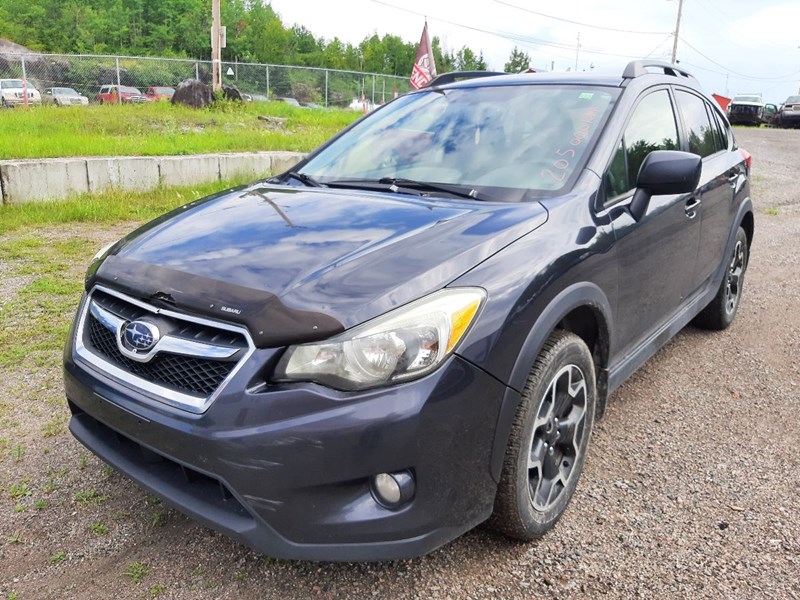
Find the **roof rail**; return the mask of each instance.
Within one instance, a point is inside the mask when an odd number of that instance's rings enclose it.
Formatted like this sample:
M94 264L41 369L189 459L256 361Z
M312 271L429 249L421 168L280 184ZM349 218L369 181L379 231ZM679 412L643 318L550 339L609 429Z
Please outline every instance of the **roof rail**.
M482 71L456 71L445 73L434 78L427 84L423 87L431 87L437 85L442 85L458 81L477 78L509 74L504 72Z
M647 68L656 68L663 69L664 74L670 76L680 76L695 79L693 75L687 71L681 68L676 64L661 61L639 60L629 62L623 73L623 79L633 79L640 76L649 74Z

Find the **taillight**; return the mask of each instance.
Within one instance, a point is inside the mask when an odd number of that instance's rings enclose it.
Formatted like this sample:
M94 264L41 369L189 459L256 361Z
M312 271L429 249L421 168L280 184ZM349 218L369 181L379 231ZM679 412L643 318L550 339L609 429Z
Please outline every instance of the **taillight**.
M748 171L750 171L752 162L752 155L746 150L742 148L740 148L740 152L745 161Z

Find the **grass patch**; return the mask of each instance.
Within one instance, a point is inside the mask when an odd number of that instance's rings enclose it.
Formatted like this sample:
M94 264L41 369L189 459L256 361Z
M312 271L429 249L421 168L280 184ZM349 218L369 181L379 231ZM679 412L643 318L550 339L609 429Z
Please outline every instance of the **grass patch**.
M89 526L90 531L98 535L106 535L109 530L107 526L101 523L94 523Z
M166 522L167 515L166 511L155 511L151 519L151 523L152 527L163 527Z
M96 489L92 489L86 492L78 492L74 494L74 499L76 503L83 505L99 505L103 503L108 499L108 495L99 493Z
M149 571L149 567L141 562L134 562L129 565L127 570L123 574L129 577L134 584L138 584L147 574Z
M49 559L51 563L57 564L62 562L67 559L67 554L63 550L52 555Z
M779 213L778 208L773 206L774 207L769 207L764 210L765 214L769 216L777 216Z
M19 483L17 484L11 484L9 487L9 497L13 499L20 499L24 497L29 496L33 493L29 486L25 483Z
M139 192L118 190L98 195L84 195L65 200L46 202L36 202L0 206L0 234L8 233L24 227L30 228L73 223L116 223L128 220L135 221L147 221L184 204L227 188L253 180L249 177L225 182L213 182L189 187L175 188L161 187L151 191ZM3 243L1 258L6 259L23 258L38 249L42 249L47 244L31 236L11 244L7 249ZM83 241L71 240L64 243L62 250L74 252Z
M258 103L223 103L212 108L196 109L160 102L141 105L95 105L65 109L52 106L38 107L32 110L1 111L0 116L0 159L132 155L144 156L275 150L310 151L361 116L361 112L346 110L302 109L280 102ZM281 126L258 119L259 115L286 119Z

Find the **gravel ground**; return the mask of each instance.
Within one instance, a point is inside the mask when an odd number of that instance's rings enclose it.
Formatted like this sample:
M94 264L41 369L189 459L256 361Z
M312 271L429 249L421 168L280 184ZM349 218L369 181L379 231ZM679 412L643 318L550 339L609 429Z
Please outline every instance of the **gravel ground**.
M339 564L277 561L264 558L168 509L125 479L107 469L64 431L44 437L41 432L52 419L66 421L57 351L41 368L1 372L7 384L0 389L0 477L0 596L21 598L341 598L521 598L525 597L762 598L800 598L800 417L800 316L795 308L800 304L800 183L796 166L800 151L800 130L739 129L736 137L754 156L753 195L757 213L756 234L744 296L735 324L726 332L710 334L687 327L615 393L605 418L596 427L584 475L569 509L555 530L538 543L518 544L479 528L421 559L374 564ZM77 226L73 235L103 243L119 233ZM21 282L3 277L0 300L9 298ZM32 495L11 499L11 485L24 481ZM23 457L13 451L22 442L27 448ZM66 276L79 277L83 263ZM35 501L45 499L47 506L37 510Z

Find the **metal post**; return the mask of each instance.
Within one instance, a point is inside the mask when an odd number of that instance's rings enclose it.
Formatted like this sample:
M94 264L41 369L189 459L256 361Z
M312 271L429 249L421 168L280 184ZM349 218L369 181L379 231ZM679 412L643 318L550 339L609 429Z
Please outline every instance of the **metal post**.
M121 90L121 80L120 75L119 58L117 57L115 58L116 70L117 92L117 103L120 104L122 103Z
M673 64L676 63L677 52L677 48L679 35L680 25L682 13L683 0L679 0L678 8L678 12L672 52L671 60Z
M28 101L27 82L25 62L24 55L21 55L22 78L23 84L23 104L26 109L28 108Z
M197 61L195 64L195 78L196 80L200 80L199 71L199 64Z
M269 68L267 65L266 70L266 86L267 94L266 92L267 100L269 100L270 94L270 81L269 72Z
M329 72L326 68L325 73L325 106L327 109L329 100L328 99L329 77Z
M221 85L222 77L221 73L222 69L221 61L220 34L221 19L220 6L220 0L212 0L212 31L211 35L212 39L212 89L216 92L221 89Z
M386 102L385 98L386 88L386 77L382 78L382 102L380 103L384 104Z
M375 87L376 81L374 73L372 76L372 105L374 109L375 103Z

